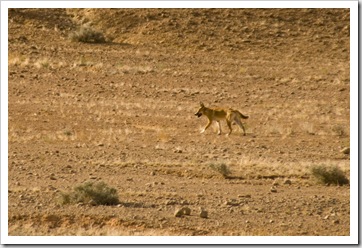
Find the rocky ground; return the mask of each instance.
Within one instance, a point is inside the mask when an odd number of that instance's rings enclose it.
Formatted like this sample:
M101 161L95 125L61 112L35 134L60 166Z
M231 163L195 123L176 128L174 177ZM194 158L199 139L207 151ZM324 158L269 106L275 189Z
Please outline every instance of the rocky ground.
M315 165L338 166L349 177L350 156L339 151L350 144L349 10L340 9L16 9L9 9L9 82L8 179L9 235L259 235L348 236L350 232L350 185L340 186L317 184L309 169ZM201 100L207 106L232 107L251 117L245 121L247 133L244 137L236 125L230 137L225 136L226 124L222 123L223 135L216 135L216 125L199 134L208 120L194 116ZM120 203L113 206L85 204L61 204L62 193L72 191L76 186L89 181L102 181L117 190ZM87 22L106 37L103 43L72 42L69 37L77 28ZM225 165L232 172L227 178L214 168ZM189 209L191 214L175 217L175 212L182 207ZM200 217L200 207L207 212L207 216Z

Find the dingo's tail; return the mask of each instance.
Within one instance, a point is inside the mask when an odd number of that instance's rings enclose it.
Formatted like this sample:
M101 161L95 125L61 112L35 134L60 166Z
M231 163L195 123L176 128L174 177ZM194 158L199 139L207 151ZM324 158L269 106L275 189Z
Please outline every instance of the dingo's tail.
M236 111L239 115L240 117L244 119L248 119L249 117L250 116L244 115L241 113L242 112Z

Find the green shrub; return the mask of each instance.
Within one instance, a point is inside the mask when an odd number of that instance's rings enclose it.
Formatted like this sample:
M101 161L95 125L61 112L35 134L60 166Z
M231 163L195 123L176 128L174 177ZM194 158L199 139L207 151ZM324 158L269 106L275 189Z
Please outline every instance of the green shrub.
M321 183L326 184L333 184L340 185L349 184L349 181L342 170L337 166L316 165L311 167L311 172L314 177Z
M226 178L231 174L231 172L226 164L222 163L220 164L210 164L210 168L218 172Z
M91 27L88 25L82 25L77 30L70 34L70 40L75 42L94 43L103 43L105 42L105 38L101 32L95 30Z
M94 182L85 182L85 183L74 188L74 191L70 193L62 193L62 204L77 203L82 203L94 205L115 205L119 204L119 201L116 189L108 187L104 182L92 183Z

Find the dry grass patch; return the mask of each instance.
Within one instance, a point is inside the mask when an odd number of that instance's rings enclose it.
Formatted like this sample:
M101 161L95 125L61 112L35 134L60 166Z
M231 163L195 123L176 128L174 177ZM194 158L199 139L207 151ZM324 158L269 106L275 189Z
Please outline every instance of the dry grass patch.
M216 164L213 163L209 165L211 169L221 174L224 178L228 178L231 174L231 172L229 168L225 163L222 163Z
M51 66L51 64L48 58L44 58L37 60L34 64L35 67L39 69L44 68L50 68Z
M332 128L333 133L338 136L341 137L346 137L348 136L348 132L344 126L342 125L336 124L338 125L334 125Z
M349 181L345 174L339 167L335 165L331 166L321 165L316 165L311 167L311 172L312 176L316 178L318 182L322 183L323 184L331 184L342 185L349 184Z
M75 187L73 192L69 193L61 193L61 204L78 203L83 203L93 205L115 205L119 204L119 198L118 200L117 190L108 186L108 185L103 182L99 182L95 183L91 182L86 182L83 184Z
M9 54L8 59L8 66L19 66L24 67L29 65L30 61L30 59L21 55L17 55Z
M69 39L74 42L93 43L102 43L106 42L104 35L100 32L96 30L89 25L87 24L83 24L85 25L81 25L77 30L73 32L69 35Z

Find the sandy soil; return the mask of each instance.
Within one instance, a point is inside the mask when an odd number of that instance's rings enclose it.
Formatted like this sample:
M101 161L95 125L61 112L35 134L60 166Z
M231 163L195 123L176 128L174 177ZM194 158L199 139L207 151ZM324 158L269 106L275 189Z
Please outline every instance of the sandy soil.
M342 9L114 9L11 9L9 13L9 153L8 218L9 235L283 235L323 235L342 236L350 234L350 186L319 185L312 176L309 168L315 165L337 165L349 176L349 156L339 151L349 145L350 128L349 25L349 11ZM87 181L102 181L117 190L121 204L114 206L94 206L87 204L60 204L61 194ZM243 136L237 126L233 126L234 132L226 138L226 124L222 123L223 134L218 137L215 124L203 134L199 134L208 120L194 116L201 100L205 105L232 107L251 117L245 121L247 135ZM89 22L106 36L106 43L93 44L70 41L69 35L81 25ZM226 179L211 166L225 164L232 172ZM191 216L174 217L175 210L181 207L191 208ZM208 211L208 218L199 217L200 207Z

